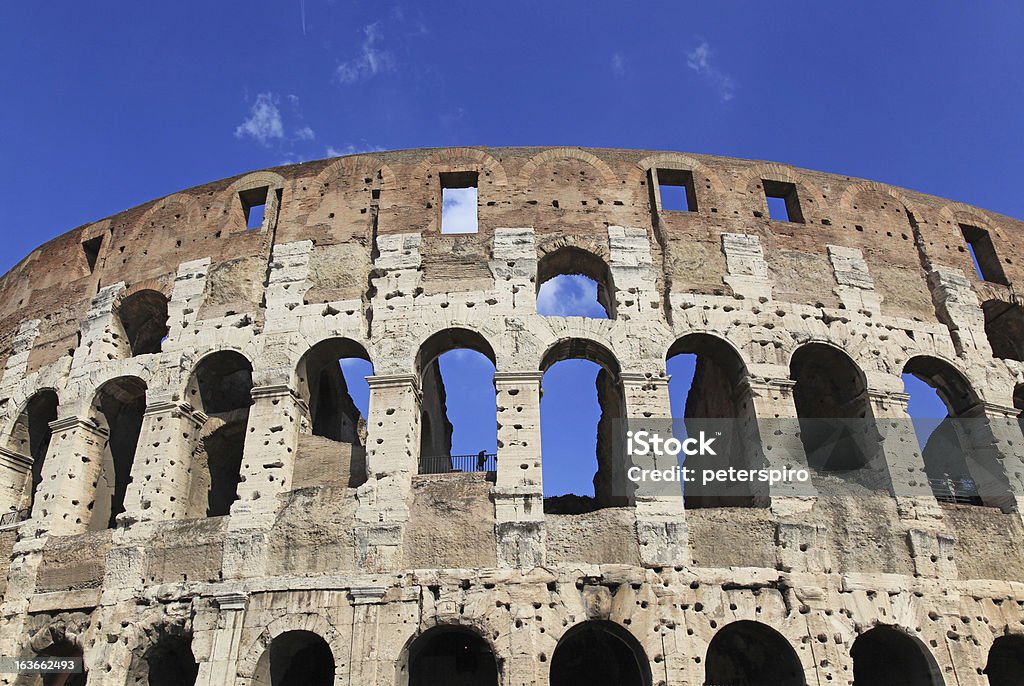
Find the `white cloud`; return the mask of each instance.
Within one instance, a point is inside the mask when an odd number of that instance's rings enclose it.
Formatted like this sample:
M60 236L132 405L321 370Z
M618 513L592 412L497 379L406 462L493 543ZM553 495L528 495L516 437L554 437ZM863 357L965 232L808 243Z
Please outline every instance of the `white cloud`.
M593 280L581 275L559 275L543 283L537 296L536 307L538 314L549 316L582 316L594 318L606 318L607 314L597 300L597 284Z
M707 41L702 41L699 45L687 54L687 66L711 84L718 92L723 101L732 100L735 94L735 84L732 78L711 64L712 51Z
M363 79L372 77L380 73L393 70L395 65L394 57L390 52L379 47L382 37L378 21L363 27L364 37L360 54L356 57L338 65L336 72L338 80L344 83L352 83Z
M476 233L478 229L477 204L477 188L452 188L444 190L444 199L442 209L442 233Z
M315 139L315 133L312 128L308 126L305 126L300 128L295 131L294 135L297 140L307 141L311 141Z
M625 75L625 61L621 53L617 52L612 54L610 66L612 73L617 76L621 76Z
M250 137L262 144L266 145L270 140L283 138L284 130L281 114L278 105L278 98L271 93L260 93L250 109L249 117L242 122L235 130L235 136L239 138Z
M373 152L380 152L386 149L375 145L358 145L349 144L339 148L332 146L328 146L325 151L326 157L335 157L359 154Z

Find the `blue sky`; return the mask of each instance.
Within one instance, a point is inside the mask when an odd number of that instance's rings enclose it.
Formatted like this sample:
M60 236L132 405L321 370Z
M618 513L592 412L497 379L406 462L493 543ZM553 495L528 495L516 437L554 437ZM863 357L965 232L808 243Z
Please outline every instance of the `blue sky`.
M663 149L772 160L891 183L1024 217L1020 170L1024 167L1024 89L1020 87L1024 55L1024 6L1019 3L805 3L427 2L403 3L312 0L181 2L15 3L5 8L0 30L0 78L5 106L0 109L6 250L0 256L3 272L41 242L76 226L199 183L273 165L376 149L459 145L566 145Z

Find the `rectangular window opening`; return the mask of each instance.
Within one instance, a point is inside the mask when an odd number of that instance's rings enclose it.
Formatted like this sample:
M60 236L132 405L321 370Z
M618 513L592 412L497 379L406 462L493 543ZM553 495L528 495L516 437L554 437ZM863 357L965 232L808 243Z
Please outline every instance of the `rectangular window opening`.
M979 278L985 281L1004 285L1008 285L1008 282L990 236L986 230L977 227L966 225L960 225L960 227Z
M802 214L795 184L776 181L762 180L769 211L769 218L774 221L804 223L804 218Z
M82 242L82 248L90 273L94 272L99 253L103 239L101 235Z
M661 211L694 212L698 210L692 172L688 170L666 169L657 169L657 175L660 197Z
M441 216L441 234L469 234L478 232L478 174L474 172L449 172L440 174L440 180L442 199Z
M268 186L240 192L239 196L245 217L247 230L260 229L263 227L265 211L268 197Z

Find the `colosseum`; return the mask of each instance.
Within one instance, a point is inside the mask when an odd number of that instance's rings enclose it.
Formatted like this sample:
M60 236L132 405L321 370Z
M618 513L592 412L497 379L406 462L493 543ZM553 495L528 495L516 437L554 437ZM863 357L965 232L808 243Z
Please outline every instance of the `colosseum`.
M666 152L565 148L424 149L356 155L264 170L191 188L69 231L36 249L0 280L0 541L4 561L0 655L82 659L85 672L68 675L2 674L4 684L171 685L550 686L1020 686L1024 681L1024 442L1018 417L1024 407L1024 314L1014 290L1024 279L1024 223L979 208L874 182L764 162ZM684 420L729 418L743 423L733 462L805 469L811 481L684 499L624 485L612 422L670 418L669 360L683 354L697 358ZM571 504L547 494L542 480L541 388L549 367L572 358L600 365L593 391L600 404L593 495ZM457 348L484 355L494 369L496 455L455 456L438 357ZM835 488L849 465L824 462L801 420L841 417L865 426L850 447L880 487L853 494ZM955 425L943 449L921 449L909 418L906 374L934 388ZM571 274L593 280L606 317L544 316L536 308L541 284ZM443 197L450 189L473 189L478 230L455 234L441 230ZM371 364L367 416L354 405L339 360Z

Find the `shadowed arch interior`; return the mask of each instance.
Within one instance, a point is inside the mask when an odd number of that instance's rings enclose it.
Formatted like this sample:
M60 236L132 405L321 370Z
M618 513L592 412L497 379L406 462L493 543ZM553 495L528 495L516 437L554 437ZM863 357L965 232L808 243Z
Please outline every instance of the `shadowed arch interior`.
M336 666L332 650L323 638L312 632L301 630L296 630L283 633L275 637L259 659L252 682L253 686L332 686L335 681Z
M700 333L683 336L671 346L667 354L667 363L672 366L678 356L687 356L694 372L688 391L677 388L687 380L677 378L674 372L670 384L674 423L673 434L696 436L702 430L710 435L723 434L716 437L717 457L696 455L686 458L686 466L694 469L715 468L758 469L766 463L761 451L756 419L746 366L734 348L724 340L712 335ZM726 490L709 490L696 483L688 485L684 495L686 508L713 507L766 507L769 502L767 488L762 485L744 483L730 484Z
M1024 675L1024 635L1017 634L1000 636L994 642L988 654L988 660L984 672L987 675L989 686L1019 686Z
M984 314L986 335L989 341L994 357L998 358L1024 361L1024 309L1018 305L998 300L990 300L983 303L982 307Z
M854 667L854 686L942 686L944 682L935 661L921 642L900 630L890 626L878 626L860 635L855 641L851 649Z
M133 656L129 680L129 684L141 686L194 686L198 673L198 666L191 647L192 635L179 626L160 626L155 632L156 638L140 657Z
M99 426L107 431L107 439L100 458L100 468L94 494L94 502L88 528L92 531L115 527L117 516L124 511L124 501L140 434L146 406L146 384L136 377L125 376L114 379L103 384L95 395L91 411L91 418Z
M469 628L458 626L439 626L427 630L417 637L408 647L406 665L400 665L399 683L408 686L498 686L499 665L488 643L478 634Z
M565 246L546 254L538 261L536 285L538 296L546 282L561 276L584 276L597 284L597 301L605 311L609 319L615 319L614 287L610 268L602 258L584 249L573 246Z
M42 481L42 469L52 435L49 423L57 419L58 399L56 392L47 389L39 391L28 400L15 423L11 438L11 448L32 461L23 491L19 509L32 508L38 488Z
M128 340L132 356L161 352L162 340L168 335L168 298L158 291L147 289L135 292L121 300L117 313Z
M705 683L727 686L805 686L804 671L797 655L788 641L779 633L767 625L752 621L738 621L725 626L716 633L709 645L705 662Z
M571 627L560 639L551 658L549 680L550 686L651 686L652 680L650 662L642 646L630 632L615 622L601 620L589 620Z

